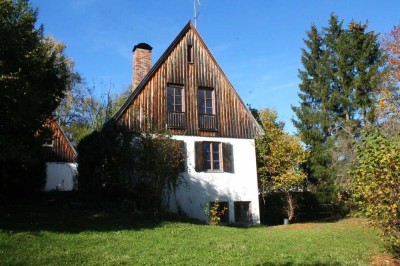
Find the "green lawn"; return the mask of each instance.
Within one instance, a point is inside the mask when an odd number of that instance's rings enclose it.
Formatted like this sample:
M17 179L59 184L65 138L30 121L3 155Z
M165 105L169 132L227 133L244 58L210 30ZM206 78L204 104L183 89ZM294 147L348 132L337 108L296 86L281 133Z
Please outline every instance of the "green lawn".
M296 224L286 226L241 228L203 225L192 221L172 219L157 222L129 215L123 210L111 204L94 202L88 203L71 198L56 197L56 199L46 197L29 204L15 204L0 207L0 265L66 265L83 264L87 265L118 264L151 265L167 264L172 265L321 265L370 265L372 258L384 253L382 243L374 230L362 219L348 219L332 223L318 223Z

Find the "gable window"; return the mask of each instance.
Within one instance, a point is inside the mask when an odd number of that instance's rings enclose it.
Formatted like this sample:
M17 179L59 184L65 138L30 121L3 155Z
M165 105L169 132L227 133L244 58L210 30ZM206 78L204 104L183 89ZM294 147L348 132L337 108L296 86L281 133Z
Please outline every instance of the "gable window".
M188 45L187 48L187 61L188 63L192 63L194 62L193 59L193 45Z
M234 202L234 209L235 223L239 223L246 224L251 223L251 217L250 206L250 202Z
M167 85L167 126L170 128L183 128L186 126L186 122L184 112L184 93L183 86L173 85Z
M44 147L53 147L54 141L53 137L51 135L50 137L46 137L43 144L41 145Z
M228 143L214 142L195 142L195 168L196 172L209 172L209 171L233 173L233 166L232 145Z
M217 130L216 120L215 95L214 89L210 88L199 87L198 92L198 104L199 124L199 128L203 130L209 130L213 131Z

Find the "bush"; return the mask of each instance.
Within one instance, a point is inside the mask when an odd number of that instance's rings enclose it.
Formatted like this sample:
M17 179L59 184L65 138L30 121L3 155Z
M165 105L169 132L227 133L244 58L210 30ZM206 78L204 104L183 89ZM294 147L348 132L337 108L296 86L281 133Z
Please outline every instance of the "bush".
M170 192L174 190L181 184L180 175L184 170L185 157L182 143L172 139L164 134L143 134L131 131L125 128L109 122L100 132L94 132L82 140L78 146L78 191L118 200L128 200L133 201L136 208L142 211L152 211L158 214L162 207L163 200L167 198Z
M43 190L46 182L46 164L42 156L40 140L33 137L32 136L29 150L19 156L12 158L0 158L0 199L15 199L19 197L28 197L33 193Z
M355 205L383 231L389 247L396 257L400 257L400 159L400 155L399 151L400 143L400 139L389 139L385 137L378 132L375 132L363 138L358 145L358 156L356 165L351 173L353 177L352 186L352 195Z

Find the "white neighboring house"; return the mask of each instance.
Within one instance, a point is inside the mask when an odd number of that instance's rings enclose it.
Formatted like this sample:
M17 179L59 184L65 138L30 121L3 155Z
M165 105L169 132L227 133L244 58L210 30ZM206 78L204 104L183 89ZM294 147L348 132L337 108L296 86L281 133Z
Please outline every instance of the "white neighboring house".
M43 151L46 162L47 170L46 169L47 175L46 184L44 190L47 191L57 190L62 191L69 191L74 190L76 185L77 167L76 158L77 160L77 152L57 122L54 118L49 118L45 123L45 127L48 127L53 133L52 137L47 140L43 145Z
M229 209L220 220L225 223L256 224L260 223L255 146L254 139L264 132L241 99L191 22L189 22L178 35L157 62L151 67L151 53L152 47L144 43L137 44L133 50L133 91L126 102L114 117L118 123L133 130L144 131L163 129L169 130L175 139L184 141L187 154L187 164L184 176L186 185L179 188L168 202L170 210L183 212L192 217L205 221L207 220L204 210L204 206L210 206L218 198L221 206Z

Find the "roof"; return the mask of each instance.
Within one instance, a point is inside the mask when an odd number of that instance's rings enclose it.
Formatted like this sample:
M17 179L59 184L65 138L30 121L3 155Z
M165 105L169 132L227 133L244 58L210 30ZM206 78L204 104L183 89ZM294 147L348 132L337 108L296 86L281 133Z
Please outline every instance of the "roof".
M254 123L260 132L264 133L264 131L245 104L239 95L236 91L213 55L193 24L189 21L165 51L143 79L138 85L132 92L126 101L120 109L116 113L111 119L118 120L131 104L137 96L145 87L145 86L160 67L165 61L189 30L192 30L204 47L219 70L227 81L234 92L247 111L248 115L252 118ZM134 47L134 49L144 47L147 45L151 48L148 44L141 43ZM140 45L142 47L136 47Z

